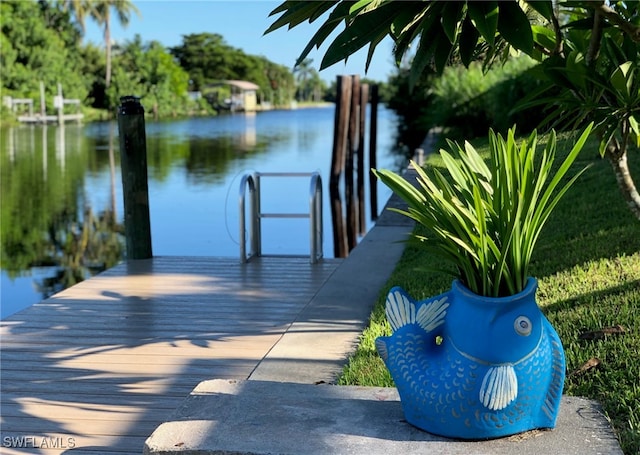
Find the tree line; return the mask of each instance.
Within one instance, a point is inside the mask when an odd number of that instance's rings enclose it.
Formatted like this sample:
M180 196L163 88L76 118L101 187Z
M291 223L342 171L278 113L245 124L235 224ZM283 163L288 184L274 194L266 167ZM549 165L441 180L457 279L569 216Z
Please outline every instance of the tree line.
M4 97L40 100L40 82L44 83L47 109L53 109L53 96L57 94L57 84L62 82L65 98L80 98L85 112L113 116L121 95L132 94L140 96L147 111L161 117L214 112L213 96L191 97L188 92L207 92L216 81L233 79L251 81L258 85L260 100L276 106L287 105L292 101L319 101L327 97L328 87L307 59L294 68L272 62L263 56L250 55L230 45L218 33L196 33L183 36L182 43L175 47L166 47L157 41L144 41L139 35L122 43L112 43L110 28L114 19L126 26L132 14L139 14L131 0L11 0L0 3L1 28L0 43L2 50L0 60L2 93ZM93 20L104 30L104 47L83 42L86 20ZM2 118L11 118L11 113L3 103Z

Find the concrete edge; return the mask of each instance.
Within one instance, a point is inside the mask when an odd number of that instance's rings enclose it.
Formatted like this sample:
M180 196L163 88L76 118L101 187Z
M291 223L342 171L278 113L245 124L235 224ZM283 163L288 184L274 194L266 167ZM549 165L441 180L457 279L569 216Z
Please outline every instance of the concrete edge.
M404 241L413 228L406 226L374 226L360 243L340 265L291 325L283 336L259 364L248 379L255 380L282 381L305 383L334 382L351 354L355 351L361 335L369 320L372 309L383 287L388 280L404 250Z
M554 430L533 431L505 438L483 441L459 441L436 436L413 427L404 420L401 405L395 388L319 385L265 381L249 381L211 380L200 383L176 411L169 422L162 424L146 441L144 451L147 455L274 454L317 454L340 453L365 454L379 453L394 454L473 455L477 454L520 455L558 454L569 455L623 455L598 402L578 397L563 397L557 426Z

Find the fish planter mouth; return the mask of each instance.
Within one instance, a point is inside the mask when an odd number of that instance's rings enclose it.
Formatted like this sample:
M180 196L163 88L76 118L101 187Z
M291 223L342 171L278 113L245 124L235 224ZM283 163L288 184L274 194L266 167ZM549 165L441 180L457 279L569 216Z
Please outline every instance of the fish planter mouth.
M527 298L530 294L534 294L537 290L538 284L537 279L533 277L529 277L523 290L516 294L495 297L483 296L472 291L459 279L455 280L452 285L452 290L453 290L463 296L474 299L480 304L485 304L489 305L494 304L504 304L505 302L512 303L512 302Z
M475 294L459 281L453 283L450 291L422 301L415 301L400 288L393 288L388 295L386 312L393 331L391 336L378 338L375 345L395 381L407 422L430 433L457 439L480 440L507 436L538 428L554 428L556 421L564 382L565 362L561 343L555 331L539 309L535 300L537 280L529 277L525 290L515 295L506 297L486 297Z

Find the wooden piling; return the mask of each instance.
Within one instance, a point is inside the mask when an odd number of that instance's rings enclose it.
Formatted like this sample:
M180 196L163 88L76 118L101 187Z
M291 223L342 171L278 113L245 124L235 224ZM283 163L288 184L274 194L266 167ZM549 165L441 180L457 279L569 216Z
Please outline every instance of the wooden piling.
M358 235L366 234L365 195L365 156L366 116L367 106L371 93L371 128L369 142L369 168L376 168L376 158L377 116L378 87L374 85L370 88L368 84L360 84L360 76L338 76L337 84L336 108L334 130L334 142L330 183L334 240L334 257L345 257L357 245ZM370 170L369 177L371 189L371 215L373 221L377 218L377 196L375 175ZM344 185L346 209L343 215L339 186L342 172L344 172Z
M124 218L127 255L128 259L146 259L152 257L152 251L149 206L147 171L146 140L144 113L144 109L140 102L139 98L132 96L121 97L121 104L118 109L118 120L124 203Z
M369 147L369 164L370 204L371 220L373 221L377 220L378 215L377 196L377 180L372 170L377 167L377 121L378 99L378 86L374 84L371 88L370 103L370 124Z
M347 153L345 163L345 190L347 233L348 252L357 246L357 208L355 199L354 184L354 159L359 146L359 128L360 124L358 120L360 112L360 79L358 75L354 75L350 77L352 81L351 104L350 115L348 125L349 131Z
M345 225L339 186L340 184L340 177L343 171L345 163L345 156L348 139L348 118L350 109L352 85L350 77L342 76L337 76L337 91L334 121L334 132L331 169L331 173L329 181L329 186L334 244L334 257L339 258L345 258L348 254Z
M360 88L359 111L359 134L357 154L357 204L358 212L357 221L358 233L363 236L366 232L365 209L364 174L364 167L366 116L366 111L369 95L369 84L362 84Z

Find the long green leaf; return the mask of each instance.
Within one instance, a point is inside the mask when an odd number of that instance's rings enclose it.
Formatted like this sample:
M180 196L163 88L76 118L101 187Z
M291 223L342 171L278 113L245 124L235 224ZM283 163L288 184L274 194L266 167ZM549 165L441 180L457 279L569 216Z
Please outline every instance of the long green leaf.
M419 34L432 29L439 16L439 11L442 7L441 2L407 2L406 6L401 10L394 20L391 27L391 32L395 42L393 53L395 58L396 64L400 65L402 60L412 44ZM430 59L430 54L424 55L425 51L416 52L415 59ZM416 10L413 18L415 21L410 16L413 11L411 8L420 8L420 10ZM427 49L428 45L420 44L417 46Z
M388 170L384 169L379 170L373 169L374 174L395 193L399 195L405 202L418 206L424 203L425 199L424 195L402 177Z
M610 78L610 82L613 88L621 99L628 103L631 99L632 96L631 91L633 83L633 75L632 62L628 61L618 66L611 76ZM637 98L637 93L635 95Z
M472 1L467 2L468 14L477 29L489 46L493 46L495 39L498 21L498 2L494 1Z
M444 7L442 11L441 21L442 27L450 43L453 44L456 40L459 30L459 24L463 18L465 2L444 2Z
M425 21L425 13L429 8L429 4L425 5L418 2L412 2L402 6L404 7L399 11L392 24L391 31L396 40L396 41L402 37L408 35L410 40L413 41L417 35L417 30L421 24ZM430 22L436 20L436 16L430 16Z
M434 50L433 49L437 41L437 30L439 29L439 25L437 24L432 27L422 27L419 43L411 67L409 77L409 84L411 91L422 76L425 70L431 64Z
M474 26L469 16L467 15L463 22L459 40L459 51L461 60L464 66L468 67L473 59L480 34Z
M324 69L340 61L346 60L350 56L368 44L372 44L379 41L390 32L390 27L397 13L395 5L389 4L385 4L374 10L355 16L349 26L338 35L328 48L321 62L320 70Z
M546 189L541 199L541 206L544 206L550 198L553 191L567 172L577 157L584 145L593 127L593 123L590 123L584 130L559 168Z
M381 2L381 0L359 0L350 6L349 11L349 15L353 16L361 12L376 8Z
M349 4L341 2L334 9L326 20L309 41L296 61L296 65L300 64L309 54L314 47L319 48L329 36L342 22L348 14ZM308 11L310 21L316 20L318 16L329 10L337 1L328 1L326 2L317 2L315 13L314 11ZM287 23L287 21L281 22L281 18L272 25L264 34L269 33L279 28ZM274 9L273 15L276 11Z
M334 5L337 1L320 1L316 2L298 1L289 1L282 4L271 12L270 16L283 11L285 12L265 31L265 35L286 25L290 29L305 21L317 16L317 11L326 11Z
M469 190L469 178L464 172L461 166L459 161L457 161L446 151L442 150L440 153L440 157L441 157L446 167L454 181L458 184L460 188L465 190Z
M453 44L449 40L444 30L440 27L436 36L435 46L434 51L434 57L433 57L436 70L438 74L442 74L450 58L453 51Z
M527 4L528 4L547 20L551 21L553 14L553 4L551 0L527 0Z

